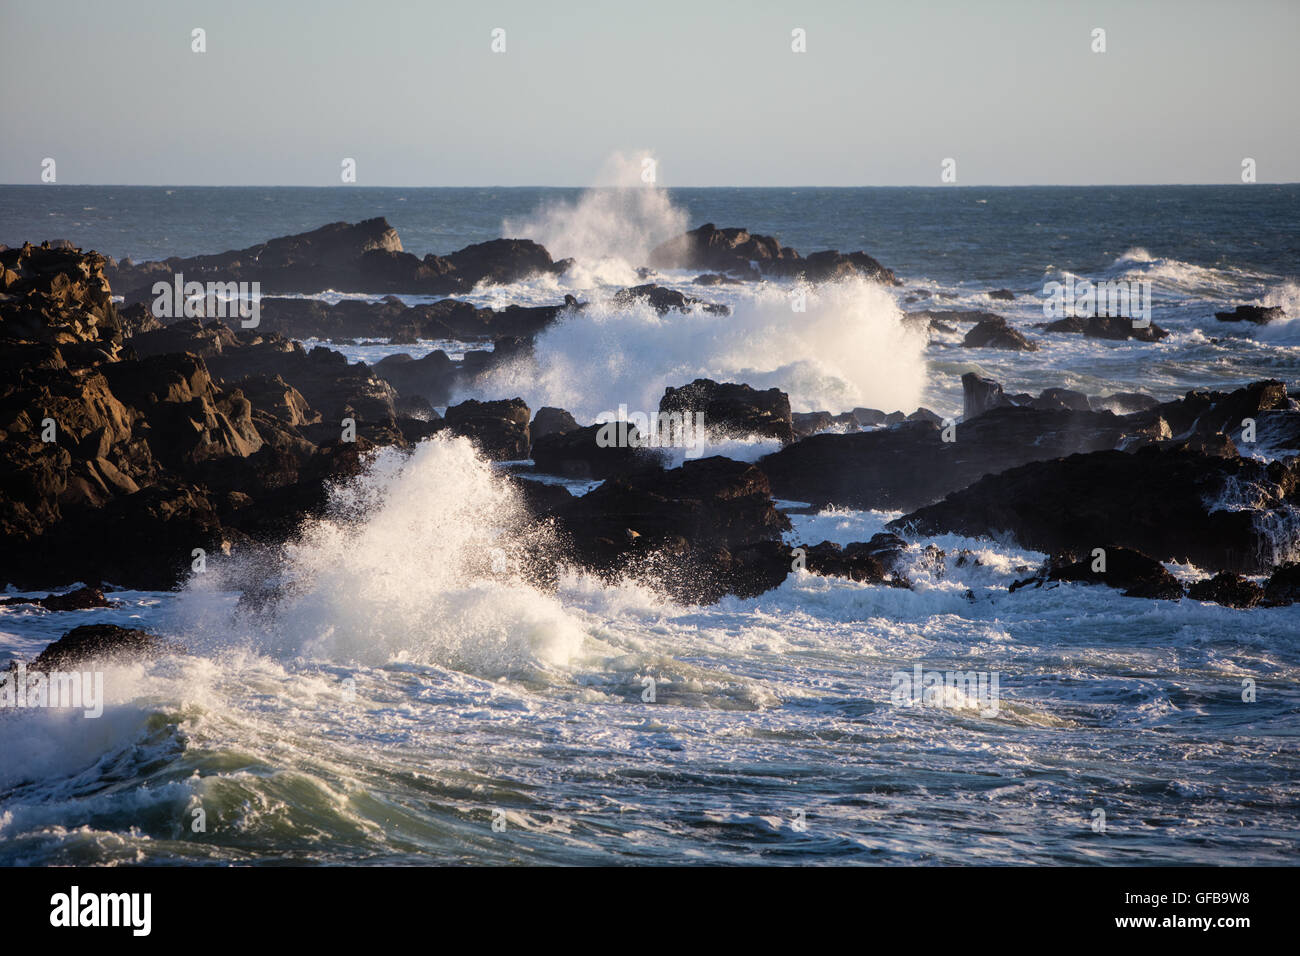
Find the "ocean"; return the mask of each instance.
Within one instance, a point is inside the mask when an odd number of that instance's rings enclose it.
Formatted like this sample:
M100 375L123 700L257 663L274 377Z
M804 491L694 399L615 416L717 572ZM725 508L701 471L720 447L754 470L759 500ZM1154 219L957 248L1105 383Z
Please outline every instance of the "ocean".
M118 610L66 612L0 606L0 656L31 656L75 625L100 621L145 628L184 642L193 654L109 668L102 718L45 710L0 712L0 864L238 863L793 864L1294 864L1300 811L1300 606L1243 611L1195 601L1147 601L1080 584L1007 592L1045 557L1010 541L939 536L942 560L915 559L908 590L798 573L760 598L681 607L633 580L614 587L571 570L552 592L525 581L476 577L466 556L483 538L520 533L510 487L463 442L433 439L409 456L384 451L284 553L297 587L269 617L239 613L236 589L257 571L235 559L175 592L114 591ZM135 261L225 251L334 222L386 216L411 253L442 253L502 235L532 237L577 264L566 273L473 290L476 305L556 304L568 293L594 304L540 335L532 364L500 369L466 395L565 407L583 422L620 405L653 411L664 388L707 377L788 391L794 411L929 408L945 417L962 413L961 374L975 370L1020 393L1061 385L1095 395L1139 390L1160 399L1272 377L1300 389L1300 185L1214 187L649 189L643 190L0 186L0 243L58 239ZM694 272L664 273L656 280L733 310L726 318L613 304L655 243L706 221L772 235L801 252L863 249L899 275L901 288L850 281L814 289L807 313L792 313L787 285L691 286ZM1150 281L1153 321L1171 334L1158 345L1042 332L1044 288L1067 278ZM1043 347L1034 353L961 349L959 335L923 339L899 323L901 311L927 308L995 310ZM996 675L997 708L895 704L898 679L921 670ZM866 541L899 513L829 509L814 514L789 502L795 543ZM1213 313L1251 302L1285 307L1287 317L1264 326L1216 321ZM372 341L334 346L354 360L433 348ZM710 450L751 461L778 447L756 439ZM1185 581L1213 569L1170 566Z

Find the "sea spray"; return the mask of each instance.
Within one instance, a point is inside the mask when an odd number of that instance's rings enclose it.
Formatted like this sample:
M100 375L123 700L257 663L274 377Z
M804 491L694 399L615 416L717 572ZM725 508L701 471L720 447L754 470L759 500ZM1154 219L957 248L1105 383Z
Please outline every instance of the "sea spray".
M194 613L187 626L200 628L213 593L237 581L247 592L270 586L272 594L259 594L255 612L238 615L235 625L258 648L283 658L306 657L377 665L393 661L440 664L482 676L525 676L545 668L565 665L583 644L584 630L540 584L560 557L544 528L529 519L513 486L479 455L467 439L437 436L408 453L393 449L380 449L362 474L331 489L326 517L307 521L296 538L281 549L272 572L263 556L235 562L231 572L207 582L196 577L186 592Z
M616 152L607 159L597 177L596 186L584 192L576 202L561 201L544 205L530 216L519 220L506 219L502 225L502 235L533 239L545 246L555 258L572 257L588 261L616 259L633 266L645 264L650 248L687 230L687 214L672 203L667 192L653 181L646 181L647 160L654 162L650 155L630 156Z
M538 336L533 354L482 375L460 398L521 394L532 407L551 405L567 409L582 422L592 422L603 411L624 404L634 408L655 409L667 386L679 387L699 377L763 388L778 387L789 394L793 411L845 411L860 405L890 410L915 410L926 384L925 336L901 322L901 314L890 292L875 282L856 278L805 289L804 312L792 309L791 287L775 283L757 283L732 300L732 315L719 317L700 310L659 315L645 303L620 304L611 299L595 300L580 312L570 312Z

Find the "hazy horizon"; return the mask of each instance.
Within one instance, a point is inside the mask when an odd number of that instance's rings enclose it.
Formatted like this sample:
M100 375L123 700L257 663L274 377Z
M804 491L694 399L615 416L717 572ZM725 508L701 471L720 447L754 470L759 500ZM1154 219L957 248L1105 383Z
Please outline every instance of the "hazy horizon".
M56 161L56 184L279 187L341 185L342 160L355 159L356 185L402 188L583 188L602 181L611 157L622 156L632 172L653 156L657 185L682 188L759 187L1202 185L1240 183L1243 160L1255 160L1257 183L1300 183L1300 69L1291 47L1300 30L1300 7L1278 0L1255 0L1230 16L1206 2L1094 3L1066 10L1011 0L971 9L950 1L873 10L845 1L700 5L666 0L647 10L578 2L544 8L506 1L489 8L380 1L359 10L338 1L303 8L145 1L123 9L83 2L33 6L0 2L0 76L9 94L0 105L0 182L39 185L46 159ZM940 182L945 159L955 159L955 182ZM193 30L203 29L203 52L194 52ZM498 28L504 52L492 52Z

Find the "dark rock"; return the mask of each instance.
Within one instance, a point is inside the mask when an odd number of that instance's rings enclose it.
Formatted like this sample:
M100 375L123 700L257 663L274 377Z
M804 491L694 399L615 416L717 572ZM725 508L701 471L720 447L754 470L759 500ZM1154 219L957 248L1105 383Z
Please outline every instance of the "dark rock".
M708 303L677 291L652 284L648 284L620 290L613 296L615 303L625 306L638 301L646 302L662 316L670 311L688 312L697 307L708 313L723 316L729 315L731 311L728 306Z
M892 285L901 285L895 274L865 252L842 253L835 250L826 250L809 254L805 259L783 258L771 263L765 272L775 276L790 278L801 278L810 282L837 281L854 277L862 277Z
M524 460L528 458L531 444L529 433L530 410L521 398L484 402L469 400L447 408L444 419L450 433L471 438L486 456L494 460L505 461Z
M1238 305L1232 312L1216 312L1215 316L1218 320L1228 322L1238 322L1245 321L1257 324L1264 324L1284 316L1284 310L1280 307L1266 307L1254 305Z
M576 430L580 427L572 415L568 411L548 406L539 409L535 415L530 428L531 440L535 443L541 438L554 434L562 435Z
M579 562L612 579L628 572L664 588L678 600L708 603L728 593L751 597L780 584L792 569L792 553L779 539L790 523L774 506L765 477L753 466L718 457L686 461L682 468L652 470L636 475L611 479L581 498L575 498L557 513L558 523Z
M184 654L185 647L138 629L130 629L108 624L92 624L76 627L46 647L29 666L32 670L47 671L63 670L92 660L124 663L137 660L154 658L166 654Z
M737 272L743 275L752 275L751 261L766 264L786 258L795 260L799 253L780 245L773 237L751 234L743 228L718 229L711 223L707 223L656 247L649 253L649 265L657 269L691 268L706 269L717 273Z
M1120 341L1130 339L1147 342L1157 342L1167 337L1169 332L1153 323L1142 326L1135 325L1133 319L1120 316L1095 315L1093 316L1071 316L1049 323L1044 323L1037 326L1045 331L1052 332L1081 333L1087 337L1101 338Z
M1012 301L1015 297L1011 291L1006 289L991 290L987 294L990 299L1005 301Z
M1035 408L1060 409L1087 411L1091 410L1088 397L1080 392L1063 388L1047 388L1030 405Z
M137 588L167 589L189 575L196 548L214 559L253 541L284 537L324 503L326 484L357 472L360 452L374 439L404 445L409 441L395 423L391 387L329 349L308 352L281 337L188 320L133 336L128 347L117 347L116 314L98 309L97 256L45 251L24 254L23 270L42 268L55 277L44 284L6 272L11 293L0 298L0 324L8 337L0 354L0 579L32 590L51 580L109 581ZM342 416L358 418L357 443L340 442ZM42 441L46 417L54 422L54 441ZM337 418L320 423L318 409ZM23 324L39 315L41 329Z
M468 246L445 257L454 269L472 286L485 280L497 284L505 284L519 281L538 274L559 274L565 271L572 260L554 261L545 248L532 240L502 238Z
M1140 393L1127 393L1122 392L1103 397L1089 397L1089 407L1095 411L1109 411L1121 415L1153 408L1160 404L1158 400L1151 396Z
M50 611L60 612L67 611L118 607L118 603L107 599L102 590L96 587L85 586L63 594L50 594L43 598L27 598L15 597L0 600L0 605L9 606L27 604L36 605Z
M852 410L852 414L859 425L864 427L881 425L885 424L886 414L879 410L860 407L856 407Z
M778 497L821 505L834 504L860 509L905 510L936 501L986 475L1042 458L1114 447L1126 432L1126 422L1110 414L1008 407L994 409L955 425L952 442L943 441L944 429L930 421L903 422L892 428L846 434L813 435L760 460Z
M1109 450L1034 462L989 475L933 504L899 518L889 526L927 535L948 532L973 536L1011 533L1023 546L1051 553L1074 551L1087 553L1104 542L1145 552L1159 559L1254 573L1270 567L1277 549L1295 546L1272 539L1268 526L1285 526L1300 501L1300 459L1289 465L1237 458L1212 457L1186 450L1148 446L1132 454ZM1226 511L1214 502L1241 497L1246 489L1257 507Z
M900 284L892 272L864 252L843 253L833 250L814 252L804 259L795 250L782 246L774 237L751 234L743 228L718 229L710 222L656 247L650 254L650 265L658 269L690 268L707 269L714 273L730 273L748 278L756 278L761 274L787 278L801 277L814 282L829 281L851 276L860 276L890 284Z
M603 423L563 432L554 432L534 440L531 451L533 460L538 471L578 479L595 480L660 468L660 459L651 449L638 447L639 434L634 425L626 424L626 444L599 444L603 428L605 437L610 437L611 433Z
M119 310L119 317L123 333L126 338L145 332L157 330L163 327L161 323L144 303L137 302Z
M1005 396L1001 385L992 379L984 378L972 372L962 374L963 398L963 419L970 420L991 409L1011 404L1010 400Z
M835 424L834 417L827 411L806 413L792 413L792 424L794 432L797 437L802 438L831 428Z
M261 329L264 333L279 332L289 337L337 339L384 338L394 341L446 340L477 341L505 336L533 336L553 323L564 309L582 307L569 295L563 305L530 307L510 306L501 310L476 307L465 301L450 299L409 306L391 295L377 302L346 298L332 305L313 299L267 297L261 299Z
M422 397L430 406L445 405L462 379L459 368L443 350L435 350L418 359L413 359L407 353L397 353L386 356L374 365L374 373L395 388L400 396L407 398Z
M1265 606L1282 606L1300 602L1300 562L1292 561L1276 567L1265 586L1261 603Z
M693 281L696 284L707 286L728 285L743 284L743 281L732 277L714 273L706 273L695 277Z
M853 543L846 547L830 541L824 541L817 545L806 547L806 569L814 574L847 578L858 582L878 583L885 580L886 568L878 558L865 551L865 546L860 543Z
M277 238L246 249L216 254L136 264L125 260L107 273L109 279L129 303L153 301L152 288L156 281L172 282L175 274L183 274L186 282L260 282L262 292L268 296L319 292L328 289L355 291L442 295L470 291L480 282L509 283L539 273L559 273L568 267L569 261L554 262L548 252L534 241L519 239L498 239L469 246L443 257L429 255L421 259L404 251L396 232L382 217L354 224L333 223L306 233Z
M925 319L930 321L932 329L942 326L942 330L951 331L953 323L973 323L977 324L981 322L1002 319L1002 317L994 313L978 310L933 310L928 309L909 312L904 314L904 319Z
M1006 319L1000 316L993 316L982 320L965 335L962 344L968 348L994 348L1027 351L1037 351L1039 346L1026 338L1023 334L1008 325Z
M793 421L788 396L776 388L761 391L744 384L718 383L708 379L698 379L680 388L667 387L659 405L660 414L675 414L692 415L703 412L705 429L712 435L741 438L756 436L777 438L785 444L794 441Z
M1188 589L1188 596L1195 600L1212 602L1234 608L1245 609L1253 607L1260 603L1264 596L1264 591L1260 586L1233 572L1223 571L1208 579L1204 579L1191 584Z
M1183 588L1176 578L1165 569L1162 563L1140 552L1123 547L1109 546L1104 548L1104 570L1094 571L1099 559L1093 551L1081 560L1071 553L1058 555L1048 560L1035 576L1014 582L1008 589L1013 592L1032 583L1036 588L1049 581L1068 581L1101 584L1124 591L1124 596L1168 600L1179 600L1184 596Z
M0 310L0 341L37 342L56 346L87 345L104 353L105 358L115 357L123 340L122 326L104 272L105 258L93 252L84 254L72 249L51 247L48 242L37 248L26 242L22 247L0 252L0 281L3 285L3 306Z

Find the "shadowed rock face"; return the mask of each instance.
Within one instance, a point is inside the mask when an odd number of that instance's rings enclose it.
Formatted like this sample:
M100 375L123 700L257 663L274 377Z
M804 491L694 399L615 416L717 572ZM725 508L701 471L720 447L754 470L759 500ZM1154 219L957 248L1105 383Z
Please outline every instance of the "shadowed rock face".
M1262 603L1266 606L1283 606L1300 602L1300 562L1291 561L1277 567L1264 587L1264 593Z
M75 628L50 645L28 666L32 669L45 671L64 670L91 661L122 663L169 654L186 653L185 648L179 644L165 640L142 630L125 628L106 624L91 624Z
M567 410L546 406L538 410L530 427L530 437L534 443L540 438L555 434L562 435L576 430L580 427L575 419Z
M1082 559L1071 553L1060 554L1049 559L1035 576L1014 582L1008 589L1012 592L1030 585L1037 588L1046 583L1059 581L1093 583L1123 590L1124 596L1154 599L1179 600L1184 594L1181 584L1164 567L1162 563L1140 552L1121 547L1109 546L1101 549L1101 555L1092 552Z
M649 255L649 265L658 269L687 268L708 270L712 273L728 273L745 278L758 278L763 275L785 278L802 277L813 282L830 281L851 276L859 276L893 285L900 284L892 272L864 252L843 253L833 250L820 251L803 258L793 249L782 246L774 237L752 234L742 228L718 229L713 223L707 223L653 249Z
M1209 601L1231 607L1242 609L1253 607L1262 602L1265 589L1235 573L1223 571L1210 578L1192 583L1188 589L1188 596L1194 600Z
M276 332L295 338L386 338L397 341L434 340L484 341L505 336L532 336L553 323L565 308L581 308L571 295L562 305L530 307L510 306L501 310L479 308L461 300L447 299L432 303L408 306L391 295L378 302L346 299L332 305L315 299L293 299L268 296L262 299L259 331L266 333Z
M189 320L140 333L124 344L98 256L70 250L28 249L3 253L22 268L6 272L8 291L0 302L0 581L22 585L81 579L149 588L170 588L189 572L196 548L214 557L253 540L282 538L325 500L325 483L358 471L361 452L377 443L405 444L428 425L396 416L393 388L366 368L324 348L309 352L282 337ZM344 418L355 421L356 442L343 440Z
M1072 316L1049 323L1041 323L1034 326L1048 332L1081 333L1087 337L1120 340L1132 339L1147 342L1157 342L1169 336L1168 331L1153 323L1143 326L1135 326L1131 318L1101 315L1080 317Z
M926 534L951 532L975 536L1011 533L1023 546L1051 553L1066 551L1085 553L1108 543L1144 552L1159 559L1252 573L1268 570L1288 547L1270 534L1269 527L1295 527L1294 510L1300 503L1300 461L1264 463L1255 460L1212 456L1180 448L1149 446L1135 452L1101 451L1033 463L988 476L934 504L915 511L891 523L890 527ZM1259 509L1226 511L1222 504L1245 494L1257 500Z
M41 343L65 348L83 364L97 358L104 359L115 357L122 342L122 327L104 271L106 260L95 252L84 254L69 248L52 248L48 242L37 248L29 243L19 248L0 251L0 291L6 298L0 313L0 341Z
M655 449L636 447L641 437L635 426L629 423L625 433L626 441L621 444L602 444L601 436L611 434L605 425L597 424L539 436L533 443L531 453L536 469L541 472L573 478L594 480L627 475L661 468L661 459Z
M1232 312L1215 312L1216 320L1227 322L1238 322L1245 321L1257 324L1264 324L1284 316L1284 310L1280 307L1265 307L1253 305L1238 305Z
M27 598L15 597L0 600L0 605L6 606L25 605L35 605L51 611L67 611L117 607L118 603L107 599L102 590L96 587L85 586L63 594L51 594L41 598Z
M821 505L832 504L868 509L911 509L937 500L989 474L1044 457L1054 457L1079 451L1114 448L1130 425L1112 414L1051 409L999 407L955 426L955 442L944 442L942 425L923 418L873 432L813 435L759 461L778 497Z
M445 257L429 255L422 259L403 251L397 232L382 217L357 223L332 223L309 232L275 239L241 250L137 264L127 260L108 270L109 281L122 292L127 303L152 302L154 282L171 282L178 272L189 282L260 282L263 294L315 293L331 288L355 291L441 295L467 291L481 281L510 282L538 273L563 272L572 261L555 262L543 247L527 239L500 239L468 246Z
M718 383L708 379L698 379L680 388L667 387L658 408L661 414L704 415L704 425L710 434L741 438L756 436L776 438L787 444L795 439L789 397L777 388L760 391L744 384Z
M751 597L779 584L791 570L790 549L781 543L781 534L790 528L788 519L774 508L765 476L753 466L719 457L688 461L679 469L655 470L608 480L589 494L564 502L553 514L577 561L610 578L631 572L668 590L680 601L713 602L728 592Z
M530 442L529 430L530 410L521 398L505 401L482 402L471 399L447 409L443 424L451 432L471 439L488 458L500 461L516 461L525 459L529 456Z
M965 336L962 343L966 348L994 348L1024 351L1037 351L1039 346L1025 337L1022 333L1010 326L1003 316L991 315L980 320Z

